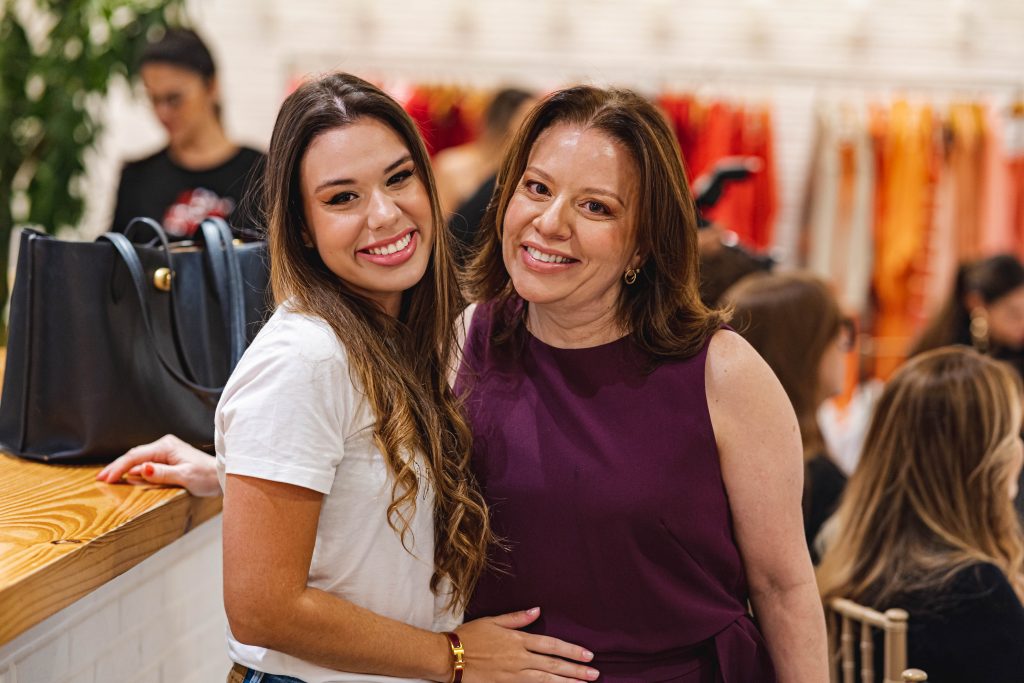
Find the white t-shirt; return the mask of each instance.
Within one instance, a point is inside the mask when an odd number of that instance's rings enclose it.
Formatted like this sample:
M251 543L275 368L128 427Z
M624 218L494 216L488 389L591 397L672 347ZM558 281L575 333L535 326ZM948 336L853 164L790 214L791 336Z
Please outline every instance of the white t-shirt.
M386 511L391 501L391 479L384 458L373 442L374 415L350 372L345 350L326 321L287 310L287 304L279 307L245 353L226 385L215 415L218 478L223 488L226 474L244 475L301 486L324 494L307 585L338 596L381 615L434 631L452 630L461 619L444 608L444 592L437 598L430 589L434 554L433 489L428 478L421 475L416 507L403 548L399 535L387 524ZM273 650L237 642L228 629L229 655L234 662L268 673L292 676L310 683L397 681L405 679L333 671ZM422 474L427 470L420 454L417 469ZM258 561L260 548L252 548L254 561Z

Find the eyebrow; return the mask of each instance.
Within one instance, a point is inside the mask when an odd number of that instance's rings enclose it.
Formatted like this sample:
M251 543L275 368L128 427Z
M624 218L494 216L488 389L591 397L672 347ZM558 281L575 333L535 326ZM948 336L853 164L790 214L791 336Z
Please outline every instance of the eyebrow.
M615 199L621 206L626 207L626 204L618 194L609 190L591 187L582 188L582 193L603 195ZM554 180L551 176L535 166L531 165L524 170L531 171L549 181Z
M324 189L331 187L345 185L355 185L357 180L349 178L336 178L321 183L313 192L318 193ZM385 168L382 174L386 175L404 164L412 160L411 154L406 154Z

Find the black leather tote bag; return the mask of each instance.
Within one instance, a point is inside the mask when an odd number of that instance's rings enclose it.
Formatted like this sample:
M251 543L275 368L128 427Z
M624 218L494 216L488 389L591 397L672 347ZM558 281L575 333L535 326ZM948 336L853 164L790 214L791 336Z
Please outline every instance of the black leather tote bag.
M106 233L92 243L62 241L31 230L22 236L10 309L9 340L0 409L0 448L26 458L59 463L108 462L132 447L171 433L202 450L212 449L215 407L228 376L269 313L268 261L265 243L234 244L229 226L218 218L203 221L195 244L171 247L160 225L148 219L135 219L124 234ZM141 237L152 238L145 245L132 240Z

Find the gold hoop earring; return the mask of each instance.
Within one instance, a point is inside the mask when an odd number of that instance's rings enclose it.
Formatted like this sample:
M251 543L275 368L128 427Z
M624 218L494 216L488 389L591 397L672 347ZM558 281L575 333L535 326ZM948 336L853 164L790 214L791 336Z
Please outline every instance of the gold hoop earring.
M628 268L624 275L624 280L627 285L632 285L636 282L640 269Z
M970 331L972 342L972 346L982 353L987 353L989 349L989 329L987 319L980 308L976 308L971 311L970 324Z

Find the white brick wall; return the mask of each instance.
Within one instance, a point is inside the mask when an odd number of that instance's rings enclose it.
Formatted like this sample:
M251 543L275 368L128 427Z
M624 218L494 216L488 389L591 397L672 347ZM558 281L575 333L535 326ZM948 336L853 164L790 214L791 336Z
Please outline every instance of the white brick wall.
M218 516L66 609L42 622L0 649L0 683L206 683L225 680L229 666L225 642L226 621L222 605L221 520Z
M579 81L614 82L652 92L668 86L733 97L767 99L775 104L781 191L779 242L789 248L803 187L811 131L811 107L818 96L840 94L858 99L871 95L886 96L898 89L941 100L957 94L1007 99L1024 86L1024 1L1012 0L390 0L192 0L192 13L220 60L228 126L236 138L265 147L290 74L340 67L362 73L491 85L508 80L547 88ZM92 199L82 232L91 237L108 224L120 160L158 148L163 136L141 101L130 102L125 89L115 89L109 100L109 133L91 165Z

